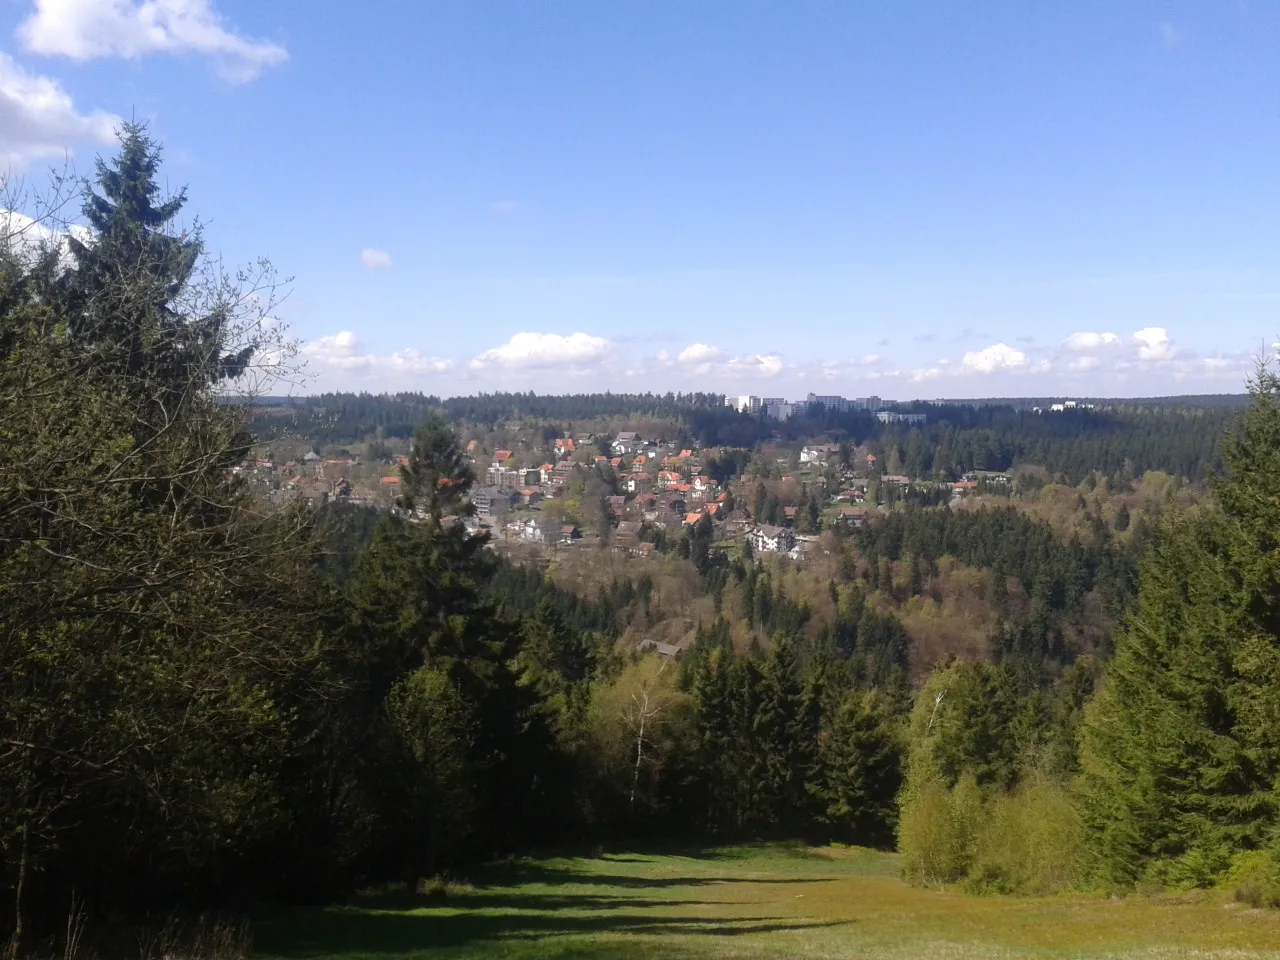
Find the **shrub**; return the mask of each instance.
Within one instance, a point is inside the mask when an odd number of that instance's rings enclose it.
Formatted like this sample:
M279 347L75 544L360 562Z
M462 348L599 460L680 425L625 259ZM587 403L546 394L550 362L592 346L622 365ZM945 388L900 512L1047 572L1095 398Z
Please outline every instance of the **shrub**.
M915 788L903 800L899 828L899 847L904 877L912 882L931 884L956 882L966 876L972 863L974 840L983 809L982 795L972 775L966 774L951 791L940 780L932 780Z
M1249 851L1239 854L1234 858L1224 884L1237 902L1243 903L1255 908L1280 908L1280 842L1273 842L1270 849Z
M1076 884L1079 878L1078 853L1082 833L1079 817L1064 788L1048 778L1034 776L1013 791L993 797L985 806L976 839L973 863L968 878L968 887L976 892L1043 894L1060 891Z

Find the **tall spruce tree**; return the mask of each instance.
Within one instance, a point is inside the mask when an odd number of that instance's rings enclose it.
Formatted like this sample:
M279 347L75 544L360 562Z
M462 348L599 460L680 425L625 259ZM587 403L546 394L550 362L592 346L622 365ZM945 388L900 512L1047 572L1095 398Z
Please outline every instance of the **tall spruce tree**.
M1137 606L1116 636L1116 654L1107 669L1103 689L1087 706L1082 725L1079 800L1088 830L1088 868L1099 881L1129 883L1142 879L1204 886L1222 877L1236 854L1276 842L1280 797L1280 563L1276 550L1280 519L1280 379L1264 368L1251 385L1252 405L1223 447L1228 475L1217 485L1217 505L1167 520L1158 545L1142 563Z
M120 131L120 150L111 160L97 159L95 180L86 183L83 211L88 233L69 232L66 241L75 264L58 281L59 297L65 305L69 337L92 357L92 372L117 377L117 383L145 392L186 390L196 381L205 386L242 374L258 346L254 343L228 344L234 303L210 288L190 285L203 249L199 226L182 233L175 226L186 201L185 189L162 201L158 177L162 152L143 125L128 122Z
M248 349L225 324L189 325L184 303L229 304L229 290L190 282L199 250L168 229L180 203L155 206L157 153L140 129L128 128L117 159L101 165L86 202L89 236L70 237L74 263L48 257L32 269L47 271L14 300L1 294L0 417L0 742L0 888L13 891L14 914L26 900L52 908L73 889L102 909L162 904L199 891L281 823L280 773L299 728L298 691L309 686L326 650L309 573L313 552L306 516L295 510L263 511L227 468L244 455L246 410L219 397L213 385L234 370L221 362ZM0 273L11 280L27 268L11 262Z

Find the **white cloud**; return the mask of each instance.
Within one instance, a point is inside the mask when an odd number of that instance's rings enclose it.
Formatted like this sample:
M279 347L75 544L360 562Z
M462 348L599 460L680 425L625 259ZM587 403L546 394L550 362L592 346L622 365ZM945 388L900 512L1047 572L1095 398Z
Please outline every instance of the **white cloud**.
M1165 328L1159 327L1148 327L1133 333L1133 340L1138 346L1138 354L1139 360L1149 362L1164 362L1174 358L1177 351Z
M972 373L989 374L1006 371L1019 370L1027 366L1027 354L1003 343L998 343L977 351L965 353L961 363L965 370Z
M945 372L939 367L935 366L930 368L924 368L913 370L910 376L911 383L922 383L942 377Z
M232 82L248 82L267 68L284 63L289 57L284 48L272 42L248 39L228 30L209 0L34 0L34 10L16 33L27 51L47 56L62 56L79 61L108 57L135 59L153 53L180 54L193 53L212 57L221 76Z
M686 367L688 372L701 377L758 378L772 378L783 372L785 365L780 354L775 352L734 356L716 346L700 343L694 343L685 348L676 358L678 362Z
M682 363L691 363L695 364L719 362L728 358L728 353L718 348L710 345L699 343L694 343L685 348L677 357L678 361Z
M781 356L775 352L768 354L758 354L732 358L727 365L729 374L741 376L752 376L775 377L783 371L784 365Z
M307 372L315 375L323 381L331 380L334 374L351 376L380 377L397 374L410 375L448 372L454 367L452 361L426 354L414 348L405 348L389 354L376 354L363 348L356 334L350 331L341 332L321 337L302 346L298 356L307 363Z
M0 208L0 250L25 262L34 263L37 258L52 250L57 251L59 267L68 268L74 266L75 260L67 240L71 236L86 244L92 244L94 240L92 232L88 227L78 224L67 224L52 217L40 219L33 218L19 211Z
M1086 372L1096 368L1101 365L1101 361L1098 357L1092 356L1083 356L1071 360L1068 364L1068 369L1073 372Z
M362 265L366 268L371 270L384 269L391 267L391 256L385 251L373 248L366 248L361 251L359 258Z
M21 170L31 161L62 157L75 145L87 143L111 143L115 131L122 121L119 117L98 110L85 115L76 110L70 97L55 80L26 72L7 54L0 52L0 174L6 168Z
M1071 334L1063 343L1063 348L1072 352L1088 352L1119 344L1119 338L1116 334L1108 332L1080 332Z
M579 332L564 336L557 334L523 332L513 335L507 343L484 352L472 359L470 365L473 370L479 370L492 366L511 368L530 368L580 364L601 359L609 352L613 345L609 340Z

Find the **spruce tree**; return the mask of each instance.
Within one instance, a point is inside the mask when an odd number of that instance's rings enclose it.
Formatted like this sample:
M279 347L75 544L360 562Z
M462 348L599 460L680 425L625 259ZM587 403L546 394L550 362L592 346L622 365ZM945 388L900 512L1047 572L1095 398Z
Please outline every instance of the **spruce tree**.
M95 179L85 183L84 215L89 233L68 232L67 243L75 265L57 281L58 296L66 305L70 341L88 353L94 375L110 374L138 392L165 390L157 399L189 388L194 380L205 387L242 374L259 344L242 342L226 353L235 311L234 300L215 287L192 288L191 283L203 249L198 226L184 233L175 226L186 201L185 189L161 201L158 179L161 150L142 125L131 123L122 126L119 152L109 160L97 159Z
M854 691L840 701L826 724L820 741L822 774L820 796L825 806L823 817L844 841L883 846L891 842L897 817L896 798L902 782L902 761L901 748L893 732L886 703L878 694Z
M1251 383L1252 406L1223 446L1227 475L1217 486L1217 505L1167 519L1158 544L1142 563L1136 608L1115 636L1116 651L1099 694L1086 706L1081 733L1081 776L1076 787L1088 830L1088 866L1097 880L1129 884L1142 878L1181 884L1208 885L1223 876L1235 855L1265 845L1276 835L1280 776L1280 563L1276 551L1280 511L1280 381L1266 369Z

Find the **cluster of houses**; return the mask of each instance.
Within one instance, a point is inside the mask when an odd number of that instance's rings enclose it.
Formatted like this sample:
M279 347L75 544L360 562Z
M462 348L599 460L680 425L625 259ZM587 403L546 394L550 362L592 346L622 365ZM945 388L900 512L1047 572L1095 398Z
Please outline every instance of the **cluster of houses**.
M363 464L355 454L325 458L312 449L300 457L281 461L265 457L243 461L231 468L230 474L248 482L259 492L271 499L282 501L301 496L303 500L314 505L333 499L372 504L378 502L377 492L382 492L383 500L398 493L398 478L384 478L379 491L365 488L361 493L357 474L363 470L372 471L371 478L376 480L381 467L375 464ZM386 480L395 481L389 485Z
M644 556L654 551L654 531L674 532L707 521L712 524L714 540L748 541L756 552L801 556L814 537L798 534L793 526L797 508L788 505L779 512L777 524L758 524L703 467L712 451L697 451L625 430L610 438L582 432L553 439L543 464L526 452L518 456L510 449L496 449L480 472L478 441L468 443L467 453L484 482L470 493L475 514L464 521L471 527L497 532L502 540L549 545L573 544L584 538L577 524L562 519L567 511L547 509L546 501L562 498L571 487L582 490L592 469L616 480L617 494L604 498L609 524L593 523L595 537L607 538L613 549ZM406 465L406 458L363 465L355 455L323 457L314 451L279 464L268 458L244 461L230 471L282 499L298 496L316 504L330 498L375 505L389 506L400 492L400 471L386 468ZM873 483L904 489L917 485L936 488L939 484L881 472L875 455L864 451L856 453L857 463L836 443L809 443L800 450L800 466L818 468L840 463L839 486L829 491L830 472L810 482L833 511L826 510L827 521L851 527L861 526L873 506L866 503ZM954 499L1011 483L1006 474L974 473L950 485ZM856 401L812 396L809 401L878 404L879 398ZM896 418L923 416L879 410ZM749 404L758 398L736 398Z
M705 515L716 521L724 520L725 491L709 476L700 472L705 457L691 449L681 449L664 441L646 439L634 431L624 431L603 443L590 433L557 438L553 444L553 461L534 466L515 466L512 450L497 449L484 473L486 484L472 492L471 499L475 507L474 523L478 526L500 529L506 537L534 543L569 543L581 538L575 525L554 523L537 514L515 515L523 508L534 508L547 499L560 496L573 479L584 480L588 469L610 470L622 495L609 496L605 503L616 525L611 538L615 547L642 554L652 551L652 544L639 541L642 525L664 529L693 525ZM605 448L608 453L588 453ZM468 452L475 454L474 442Z

